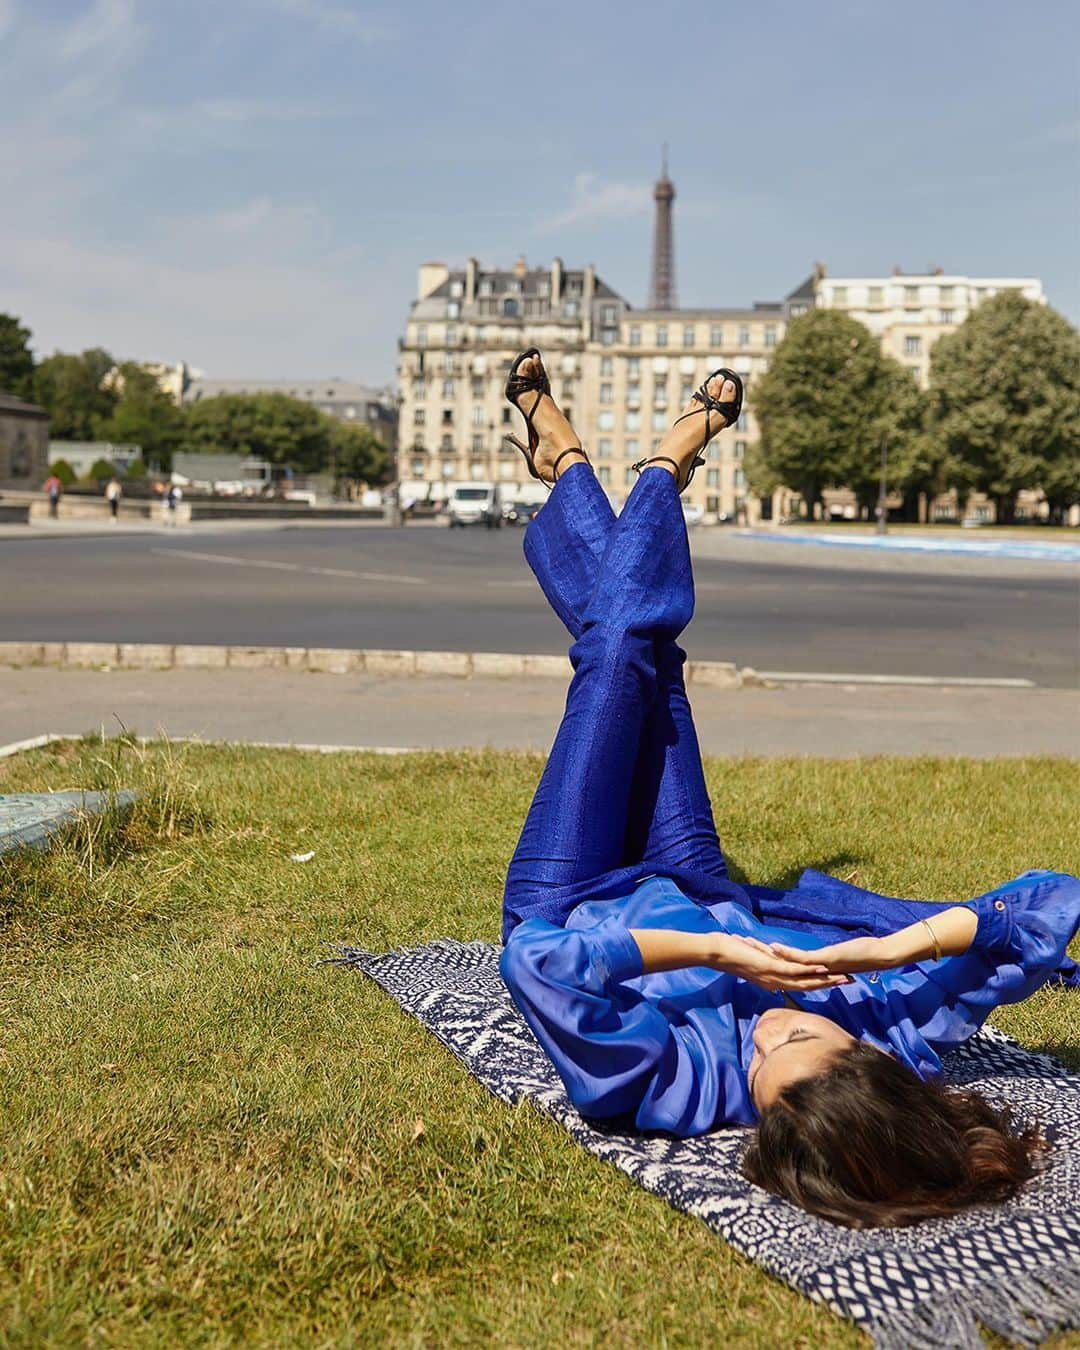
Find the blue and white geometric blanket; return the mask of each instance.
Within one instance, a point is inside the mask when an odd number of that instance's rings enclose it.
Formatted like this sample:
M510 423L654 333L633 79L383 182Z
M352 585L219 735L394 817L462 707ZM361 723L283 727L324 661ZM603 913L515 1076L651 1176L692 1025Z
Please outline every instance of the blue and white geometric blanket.
M731 1127L688 1140L609 1128L583 1119L570 1104L557 1074L509 997L497 969L499 949L490 943L446 940L380 955L358 948L342 948L339 962L361 969L439 1038L495 1096L512 1104L525 1097L562 1124L579 1144L623 1169L642 1186L697 1217L765 1270L865 1329L884 1350L983 1346L979 1322L1017 1345L1037 1345L1054 1331L1080 1326L1080 1079L1052 1056L1031 1052L993 1028L986 1028L945 1062L949 1081L976 1087L996 1104L1009 1103L1019 1121L1036 1120L1053 1145L1046 1170L1014 1200L907 1228L855 1231L818 1219L746 1182L739 1167L747 1132Z

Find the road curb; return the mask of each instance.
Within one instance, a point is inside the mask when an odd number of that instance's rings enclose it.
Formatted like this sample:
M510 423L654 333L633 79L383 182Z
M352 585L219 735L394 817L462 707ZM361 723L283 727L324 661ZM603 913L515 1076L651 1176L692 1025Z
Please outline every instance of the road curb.
M194 644L0 641L0 667L31 667L50 666L72 669L123 670L222 669L284 669L336 674L361 674L416 677L428 676L513 678L530 677L569 679L573 671L567 656L516 653L202 645ZM726 662L690 661L685 668L687 683L716 688L739 688L766 684L753 669Z

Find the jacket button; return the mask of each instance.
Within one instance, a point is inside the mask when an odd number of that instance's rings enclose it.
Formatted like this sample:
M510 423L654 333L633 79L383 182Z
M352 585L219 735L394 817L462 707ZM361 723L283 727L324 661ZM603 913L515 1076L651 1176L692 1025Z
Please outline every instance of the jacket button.
M1004 911L1006 907L1006 903L1000 899L995 902L994 907L997 911Z

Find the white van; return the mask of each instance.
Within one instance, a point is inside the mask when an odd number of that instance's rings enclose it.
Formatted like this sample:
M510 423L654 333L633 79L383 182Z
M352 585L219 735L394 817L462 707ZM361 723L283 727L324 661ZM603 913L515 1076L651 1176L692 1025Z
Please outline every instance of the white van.
M490 482L471 482L455 485L451 491L446 507L450 527L482 524L490 528L498 528L502 522L498 485Z

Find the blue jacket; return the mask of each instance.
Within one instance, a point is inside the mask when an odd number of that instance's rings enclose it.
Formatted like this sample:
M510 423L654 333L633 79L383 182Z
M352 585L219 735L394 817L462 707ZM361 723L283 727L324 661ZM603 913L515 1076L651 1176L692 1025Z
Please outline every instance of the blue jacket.
M724 882L727 898L702 904L688 898L670 876L645 877L628 895L581 903L561 925L531 917L512 929L499 968L515 1002L555 1065L577 1110L592 1118L632 1115L637 1127L695 1136L723 1123L753 1124L758 1119L746 1085L758 1015L785 999L740 978L702 966L643 976L641 957L629 929L658 928L746 935L808 949L860 931L886 932L949 906L897 901L808 870L788 893ZM970 902L979 917L975 937L966 954L855 977L852 985L788 995L805 1010L827 1015L857 1037L888 1051L925 1079L940 1073L940 1055L971 1037L996 1005L1020 1001L1050 979L1077 984L1076 969L1064 953L1080 922L1080 879L1062 873L1033 870ZM863 923L850 918L861 910Z

